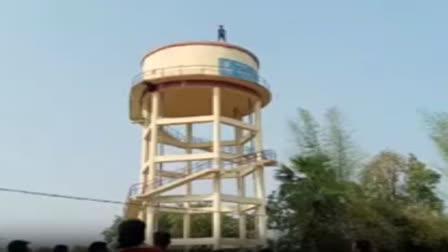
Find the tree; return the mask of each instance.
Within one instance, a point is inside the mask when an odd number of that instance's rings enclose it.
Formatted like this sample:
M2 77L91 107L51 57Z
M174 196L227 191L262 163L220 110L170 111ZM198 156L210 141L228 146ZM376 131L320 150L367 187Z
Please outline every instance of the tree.
M388 151L381 153L373 158L364 168L362 181L363 187L367 194L370 200L370 206L375 209L390 226L389 230L395 230L388 236L393 236L397 243L393 246L389 246L389 249L408 251L424 251L443 246L443 242L447 237L448 222L442 211L443 201L437 197L436 188L440 180L440 175L433 171L427 168L425 164L418 160L416 156L411 153L407 159L398 153Z
M436 188L440 181L441 176L434 171L427 168L425 164L418 160L416 156L410 153L408 160L408 167L406 177L406 194L409 200L414 204L421 204L426 206L430 209L435 210L441 213L443 206L443 201L437 196L436 192Z
M435 190L440 181L440 175L428 168L412 154L407 157L391 151L384 151L373 157L364 165L360 167L355 154L359 153L343 125L339 112L331 110L327 113L325 126L322 130L310 113L305 110L299 110L299 121L291 123L299 148L288 164L282 164L275 175L280 184L279 188L269 196L268 209L270 228L279 232L278 238L272 242L280 252L292 251L301 252L348 251L349 242L356 239L367 239L372 241L378 251L411 252L446 251L448 242L448 220L441 210L442 200L438 198ZM359 180L350 179L356 168L360 168Z
M190 236L194 238L207 237L212 237L212 214L206 213L195 213L190 215L191 227ZM159 229L169 232L174 237L182 238L183 234L183 214L164 213L160 213L158 219L158 225ZM238 237L238 220L230 215L221 214L222 229L222 233L223 237ZM205 207L208 205L202 204L193 204L191 207L198 208Z
M348 244L344 236L344 228L343 216L341 213L345 206L346 199L344 193L349 184L338 182L335 171L328 166L328 157L324 155L304 156L299 155L291 159L289 166L283 165L277 173L276 178L282 183L277 191L270 195L268 211L270 215L270 228L282 231L281 239L276 244L280 244L279 251L324 251L332 247L335 252L338 248L342 251L347 250Z
M165 213L159 213L158 218L157 216L159 230L161 230L169 232L173 238L181 238L183 235L183 214ZM190 234L192 238L207 237L211 237L212 233L212 214L196 213L191 215L191 227ZM115 216L114 220L111 226L105 229L102 233L106 242L113 248L117 246L118 228L123 219L121 216ZM234 217L222 214L222 233L224 237L238 237L238 220ZM205 205L201 204L197 204L192 207L204 207Z
M344 121L340 111L335 108L330 108L326 114L326 129L324 133L325 153L330 157L330 165L336 172L338 179L348 180L351 179L359 165L360 155L359 151L356 150L356 146L351 139L351 135L349 133L344 127Z
M319 125L311 113L305 109L299 108L298 111L298 119L295 121L289 121L290 127L294 133L294 135L297 144L302 155L316 155L321 153L321 146L319 136L320 131L319 129Z
M123 220L124 219L120 216L115 216L112 225L104 230L102 233L103 236L105 241L109 246L113 248L117 247L118 243L118 230L119 226Z
M289 165L283 165L277 172L276 178L281 182L279 189L269 196L270 228L282 231L277 243L279 251L334 251L339 249L346 251L350 240L361 239L371 240L380 251L419 251L434 250L443 247L448 238L448 220L441 210L441 200L436 196L435 189L439 180L438 174L429 169L412 154L407 160L402 155L391 152L382 152L371 160L364 168L362 174L369 177L361 179L361 184L337 179L336 171L328 166L328 159L325 155L311 156L297 156L292 158Z
M396 153L388 151L383 151L372 159L371 161L367 163L361 173L361 181L367 193L370 197L390 200L394 200L397 196L403 185L399 183L406 171L407 167L405 158Z
M312 156L322 154L328 156L329 167L335 170L337 178L341 180L348 180L352 179L355 172L359 165L360 157L360 153L351 138L349 131L345 129L344 121L340 112L335 108L330 108L325 115L325 127L321 128L319 124L310 112L304 109L298 109L298 119L289 123L299 148L299 151L302 156Z
M431 138L440 152L444 160L448 163L448 113L440 112L442 113L423 113L424 119L429 129ZM445 173L448 173L448 167L445 171Z

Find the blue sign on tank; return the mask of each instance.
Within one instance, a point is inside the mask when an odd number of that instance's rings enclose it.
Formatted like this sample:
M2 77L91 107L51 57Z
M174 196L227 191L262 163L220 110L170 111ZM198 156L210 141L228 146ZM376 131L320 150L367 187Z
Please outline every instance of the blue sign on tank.
M219 74L223 76L226 76L233 77L250 81L258 83L258 76L257 71L250 66L248 65L235 60L224 58L219 58L218 60L219 70Z

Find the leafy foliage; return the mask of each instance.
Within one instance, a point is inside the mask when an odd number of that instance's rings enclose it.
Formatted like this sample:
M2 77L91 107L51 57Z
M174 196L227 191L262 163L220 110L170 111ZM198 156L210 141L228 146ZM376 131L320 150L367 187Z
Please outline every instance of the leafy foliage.
M301 152L304 155L315 155L321 153L321 146L319 136L320 131L319 130L319 125L310 112L304 109L298 109L298 121L291 121L290 124L291 129L294 131L296 140Z
M344 121L340 112L335 108L330 108L325 115L326 121L326 129L324 132L323 140L325 148L325 152L329 157L329 164L336 172L337 178L346 180L352 178L358 166L360 158L360 155L351 139L351 135L349 133L344 127Z
M158 226L160 230L168 231L173 238L181 238L183 235L183 214L165 213L159 213L157 220L158 220ZM195 238L204 237L211 237L212 233L212 214L196 213L190 215L192 228L190 232L191 237ZM228 215L221 215L222 227L222 233L223 237L238 237L238 219ZM104 239L111 247L115 248L117 244L118 232L118 227L123 220L121 216L116 216L111 226L105 229L102 233ZM251 216L247 215L248 232L254 228L254 223L250 221ZM199 207L202 205L197 205L194 207Z
M123 220L123 218L119 216L115 216L114 220L111 226L105 229L102 233L103 236L105 241L109 246L113 248L117 247L118 243L118 229L120 224Z
M326 120L331 122L325 131L321 131L310 113L303 110L299 110L299 123L291 125L299 143L299 152L291 158L289 163L281 166L277 172L276 177L280 183L279 189L269 196L270 228L280 232L279 237L273 243L278 251L313 251L349 251L350 242L357 239L367 239L373 242L378 251L446 251L448 238L448 219L442 210L443 202L437 195L435 191L441 176L411 154L408 158L392 151L384 151L372 158L364 165L359 167L359 179L356 183L352 178L357 159L352 154L356 151L348 133L344 128L338 112L330 110Z
M324 127L320 127L320 125L311 113L304 109L299 109L297 121L290 121L290 127L293 131L300 152L302 156L325 155L328 159L328 167L335 170L337 179L347 180L352 178L356 170L359 166L361 157L360 153L352 141L348 130L344 128L342 114L335 108L330 108L325 115Z
M417 160L415 156L411 155L408 161L397 153L383 152L366 165L363 174L370 178L364 178L363 183L359 184L349 181L342 181L337 178L336 171L329 167L326 156L322 155L314 156L296 156L291 159L290 165L284 165L277 171L277 178L281 183L279 190L270 195L269 200L270 228L283 231L277 243L282 245L276 248L280 251L326 251L330 248L334 251L346 251L352 240L363 238L371 240L380 249L386 251L406 251L417 248L429 248L440 247L448 237L448 222L441 210L442 201L436 196L435 189L440 177L437 173L426 168L424 164Z
M401 189L399 181L404 175L407 168L405 159L400 155L396 153L388 151L383 151L367 163L361 173L361 181L365 189L369 196L389 200L394 200Z
M195 227L190 230L190 234L192 238L208 237L212 237L212 214L200 213L190 214L191 222L191 227ZM159 228L166 231L170 232L173 237L182 237L183 233L183 214L161 213L159 216ZM238 237L238 219L231 216L222 214L221 216L222 228L222 233L223 237Z
M429 128L430 132L430 136L439 150L443 158L448 162L448 113L424 113L424 118Z
M432 170L426 168L426 165L420 161L413 155L411 154L408 159L408 170L406 178L406 194L408 198L412 203L417 204L421 204L425 205L431 209L436 211L441 212L443 207L443 201L439 198L435 192L436 188L439 183L441 178L440 174L437 173Z
M270 196L269 201L270 226L274 229L281 230L282 234L281 239L277 244L281 244L278 251L298 251L302 249L305 251L317 251L324 246L342 249L348 247L345 241L338 235L343 228L344 223L340 214L341 209L345 207L346 199L343 193L346 188L350 184L343 184L338 182L335 171L328 166L328 162L329 158L324 155L318 155L314 156L299 156L292 158L290 166L283 165L277 174L277 177L282 183L278 191ZM331 244L321 242L321 238L331 242Z

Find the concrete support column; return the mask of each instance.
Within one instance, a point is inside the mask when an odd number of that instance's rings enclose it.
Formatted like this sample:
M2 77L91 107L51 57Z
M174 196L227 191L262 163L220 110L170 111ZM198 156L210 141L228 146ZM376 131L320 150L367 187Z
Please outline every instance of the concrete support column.
M156 180L156 176L157 165L155 161L155 158L157 154L158 128L157 123L156 123L159 116L159 108L160 102L159 100L160 96L158 92L152 92L152 109L150 125L150 137L149 156L148 160L149 164L149 180L148 178L149 186L148 190L152 190L157 186ZM146 243L149 245L153 245L152 237L155 230L155 215L156 209L152 205L146 207Z
M242 239L247 239L246 220L246 215L244 211L242 211L242 209L241 204L238 204L239 218L239 238ZM239 144L241 140L242 134L242 129L238 127L235 127L235 137L236 149L236 153L238 156L243 155L243 145ZM237 181L237 192L239 197L244 197L245 195L245 182L244 177L239 174L238 175L236 179ZM242 121L242 117L238 115L236 117L238 120Z
M219 87L214 87L213 90L213 127L213 152L214 156L213 161L213 168L220 169L220 139L221 129L220 125L221 107L221 91ZM213 223L212 234L214 242L213 243L213 249L220 249L221 227L221 204L220 206L221 190L220 177L219 173L215 173L213 181Z
M185 239L190 238L191 226L191 215L188 213L183 215L183 238ZM186 126L186 134L188 146L192 143L192 125L193 124L189 123ZM192 186L190 181L186 185L186 195L188 196L192 194ZM187 174L191 174L192 170L192 165L191 161L188 161L187 164L185 173ZM188 210L190 209L190 205L187 201L187 203L184 203L184 207ZM189 147L186 150L187 154L191 154L193 150Z
M148 138L145 136L148 126L143 125L142 129L141 148L141 161L140 168L141 166L140 173L140 180L141 186L139 189L142 191L138 192L144 194L147 183L148 168L147 163L149 156L149 143Z
M263 201L258 208L257 214L258 216L258 225L259 237L266 245L267 239L267 228L266 205L265 199L264 176L264 169L262 165L255 170L256 197ZM255 150L258 154L257 159L262 160L262 154L260 153L263 149L262 136L262 129L261 106L261 101L257 100L255 104L255 123L257 131L255 138Z
M148 204L144 203L141 206L141 208L138 215L138 219L146 223L146 205Z
M150 96L145 96L142 98L143 116L142 134L141 141L141 152L140 177L140 181L141 185L139 193L144 193L148 182L148 173L149 171L147 163L149 158L149 138L146 134L149 127L150 128L151 115L150 110Z

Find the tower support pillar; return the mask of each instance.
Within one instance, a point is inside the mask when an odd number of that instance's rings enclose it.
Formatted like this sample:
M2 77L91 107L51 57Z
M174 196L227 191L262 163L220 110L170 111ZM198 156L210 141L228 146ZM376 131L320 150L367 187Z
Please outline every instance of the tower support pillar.
M220 118L221 114L221 91L219 87L214 87L212 92L213 92L212 98L213 124L213 168L218 169L220 168L221 164L220 156L221 148L220 138L221 132ZM218 250L220 245L221 229L221 187L220 174L216 172L213 179L213 225L212 229L213 243L213 248Z
M153 190L157 185L156 177L157 167L157 163L155 162L157 154L157 149L158 131L157 120L159 117L160 94L156 91L151 93L152 108L151 115L150 126L149 153L148 157L149 171L149 176L147 180L149 184L147 184L148 190ZM156 210L154 205L155 201L152 201L152 205L147 205L146 210L146 243L149 245L153 245L153 241L152 239L156 224L155 222Z

